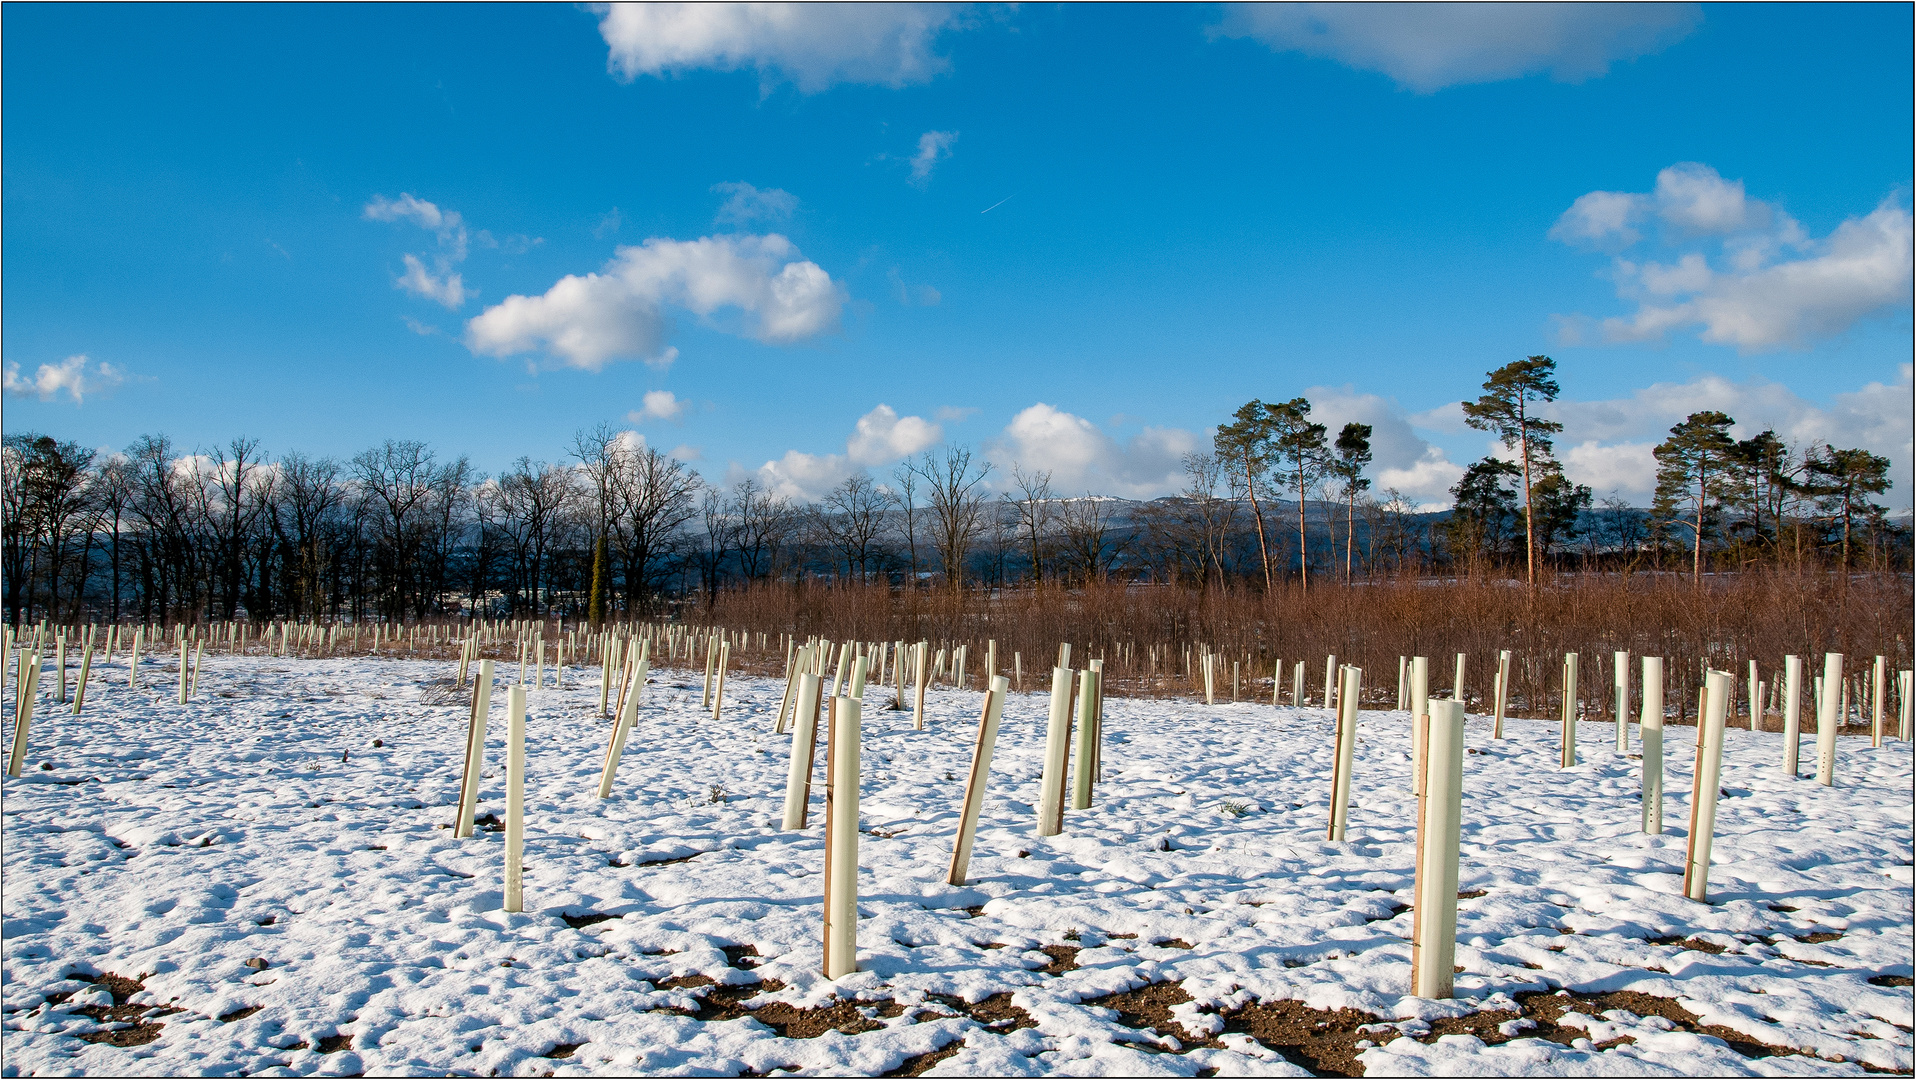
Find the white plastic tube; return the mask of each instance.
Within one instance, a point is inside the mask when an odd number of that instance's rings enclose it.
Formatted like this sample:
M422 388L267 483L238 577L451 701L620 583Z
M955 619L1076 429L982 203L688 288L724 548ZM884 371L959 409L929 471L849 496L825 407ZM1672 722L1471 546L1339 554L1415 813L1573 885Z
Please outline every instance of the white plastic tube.
M1801 713L1803 665L1802 658L1792 654L1785 657L1784 699L1782 703L1784 730L1782 768L1786 774L1795 779L1800 773Z
M1817 782L1825 786L1833 786L1836 765L1837 731L1840 715L1841 686L1843 678L1843 653L1826 653L1822 692L1818 704L1818 719L1817 742L1818 749Z
M794 722L787 788L783 811L782 830L802 830L806 824L810 782L814 758L820 700L821 678L816 673L805 671L798 676L794 712Z
M504 911L514 913L523 911L522 865L523 860L524 820L526 687L516 685L508 689L508 713L504 872Z
M840 697L834 700L832 712L831 767L828 775L824 974L829 980L856 972L857 930L857 878L858 866L861 709L856 698Z
M948 883L954 886L963 886L967 883L968 865L982 808L995 743L1009 686L1008 680L1001 676L993 676L990 681L974 746L974 755L963 798L959 826L948 873Z
M1412 994L1422 998L1440 999L1452 997L1461 830L1461 788L1464 751L1465 710L1461 701L1431 701L1425 786L1420 825L1412 956Z
M1725 727L1730 701L1734 694L1735 676L1727 672L1710 671L1706 677L1705 707L1699 721L1703 728L1694 774L1691 823L1684 886L1685 897L1707 903L1708 873L1717 805L1720 794L1721 764Z
M1341 705L1337 718L1334 750L1330 818L1327 839L1340 842L1345 838L1354 764L1354 747L1357 731L1357 703L1361 687L1361 669L1346 666L1342 674L1344 684Z
M1663 771L1664 691L1663 658L1646 656L1642 658L1642 697L1639 724L1642 766L1642 831L1647 834L1661 834L1663 830Z
M1054 667L1050 709L1042 770L1038 812L1038 836L1056 835L1061 832L1065 775L1068 762L1072 707L1073 671L1066 667Z

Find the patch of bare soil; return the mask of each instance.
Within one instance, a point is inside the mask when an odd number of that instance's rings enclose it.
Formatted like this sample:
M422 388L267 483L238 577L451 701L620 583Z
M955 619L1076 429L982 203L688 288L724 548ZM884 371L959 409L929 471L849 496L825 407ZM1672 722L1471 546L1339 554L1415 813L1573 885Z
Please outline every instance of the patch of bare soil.
M151 1018L181 1011L173 1008L128 1004L129 998L145 989L142 981L110 973L95 977L79 976L110 993L113 1002L110 1006L90 1005L72 1011L103 1024L126 1024L130 1026L78 1035L82 1041L119 1047L133 1047L151 1043L158 1038L164 1025L153 1022ZM57 1004L68 1000L72 994L53 995L50 1001Z
M1129 1027L1152 1030L1160 1035L1169 1035L1178 1039L1187 1048L1219 1046L1214 1037L1196 1035L1187 1031L1172 1018L1171 1008L1193 1000L1178 983L1166 981L1082 1001L1084 1005L1113 1010L1119 1014L1119 1021Z
M1057 976L1078 968L1076 959L1081 947L1058 945L1046 945L1038 950L1050 958L1045 965L1037 970L1043 974Z
M964 1046L963 1036L958 1036L940 1048L926 1053L906 1058L899 1066L882 1074L887 1077L913 1077L922 1075L940 1062L958 1053Z
M1654 945L1675 945L1687 950L1692 950L1712 954L1722 954L1727 950L1722 946L1694 938L1686 938L1675 936L1650 937L1647 942Z
M965 1016L998 1033L1004 1033L1036 1026L1036 1021L1023 1009L1012 1004L1012 995L1008 992L998 992L975 1003L968 1003L956 996L939 994L927 995L927 999Z

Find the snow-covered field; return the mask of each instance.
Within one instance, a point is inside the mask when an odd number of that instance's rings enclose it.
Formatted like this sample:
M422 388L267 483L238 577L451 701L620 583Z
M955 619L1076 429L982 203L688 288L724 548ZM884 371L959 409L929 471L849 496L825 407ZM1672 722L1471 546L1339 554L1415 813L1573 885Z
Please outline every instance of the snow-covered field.
M790 739L767 732L782 683L734 677L722 720L700 714L696 673L655 672L611 800L593 797L609 725L596 717L596 668L531 696L525 914L501 912L502 833L450 834L466 710L446 698L447 663L208 658L198 700L180 707L167 663L146 663L136 692L119 663L98 674L83 719L43 705L24 777L4 782L4 1074L449 1073L467 1075L870 1073L930 1067L933 1074L1306 1075L1300 1064L1380 1075L1850 1074L1911 1068L1911 749L1843 738L1835 789L1781 776L1779 735L1729 732L1709 906L1682 899L1692 729L1671 729L1665 835L1639 834L1638 761L1613 753L1608 724L1583 725L1581 765L1558 771L1555 726L1513 719L1501 743L1470 722L1455 1001L1407 998L1414 825L1405 714L1363 712L1348 841L1324 841L1333 736L1325 711L1108 699L1104 777L1094 810L1068 813L1062 837L1033 835L1046 697L1015 694L1007 710L967 889L943 883L982 695L934 690L923 733L876 688L866 696L858 973L832 983L821 977L822 754L809 830L777 832ZM496 695L480 814L503 813L503 693Z

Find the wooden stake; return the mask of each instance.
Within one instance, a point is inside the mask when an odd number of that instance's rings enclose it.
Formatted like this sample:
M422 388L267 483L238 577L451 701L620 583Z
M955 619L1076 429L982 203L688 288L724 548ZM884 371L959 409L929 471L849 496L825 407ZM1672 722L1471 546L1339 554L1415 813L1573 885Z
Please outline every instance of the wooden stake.
M985 794L991 761L1009 684L1003 676L993 676L990 681L974 745L974 754L961 806L961 815L947 879L952 886L964 886L967 882L968 865Z
M824 975L831 980L856 972L857 923L861 709L857 698L839 697L833 700L827 788L824 954Z
M1707 903L1708 875L1717 804L1720 796L1720 779L1725 723L1735 688L1735 677L1728 672L1710 671L1706 677L1706 703L1699 721L1704 730L1703 745L1699 747L1694 774L1691 822L1684 888L1685 897Z
M1426 774L1418 834L1419 853L1414 892L1415 898L1412 952L1412 995L1436 999L1452 997L1461 829L1461 787L1464 752L1465 710L1461 701L1431 701Z
M1642 698L1639 722L1642 768L1641 790L1642 808L1642 832L1657 835L1663 833L1663 774L1664 690L1663 658L1646 656L1642 660Z
M1056 835L1061 832L1065 774L1068 762L1072 709L1073 672L1069 667L1054 668L1038 810L1038 836Z

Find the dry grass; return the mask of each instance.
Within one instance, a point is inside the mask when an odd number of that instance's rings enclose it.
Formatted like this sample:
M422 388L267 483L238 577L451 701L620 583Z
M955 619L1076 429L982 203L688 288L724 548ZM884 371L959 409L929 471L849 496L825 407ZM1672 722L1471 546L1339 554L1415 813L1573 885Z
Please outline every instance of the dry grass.
M1563 652L1580 653L1580 695L1593 715L1610 709L1613 651L1665 657L1666 701L1673 712L1692 715L1705 664L1744 676L1752 658L1772 681L1788 652L1818 660L1825 651L1843 652L1858 673L1879 653L1895 668L1910 667L1913 602L1909 576L1754 571L1713 577L1696 586L1686 577L1654 574L1561 576L1532 591L1512 580L1407 578L1261 591L1113 585L1007 593L900 592L882 585L776 584L729 590L692 621L733 629L849 640L971 642L969 675L982 671L984 641L997 640L1001 671L1009 671L1014 650L1024 656L1027 686L1055 661L1058 642L1072 642L1075 662L1095 655L1106 659L1108 693L1185 696L1203 692L1195 655L1208 648L1224 660L1217 693L1228 698L1232 660L1243 665L1243 697L1269 699L1272 663L1305 661L1307 696L1321 694L1327 654L1366 669L1366 704L1394 704L1398 656L1430 656L1432 691L1450 693L1456 653L1467 653L1466 695L1476 708L1488 703L1498 649L1512 650L1511 715L1557 715Z

